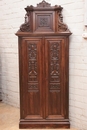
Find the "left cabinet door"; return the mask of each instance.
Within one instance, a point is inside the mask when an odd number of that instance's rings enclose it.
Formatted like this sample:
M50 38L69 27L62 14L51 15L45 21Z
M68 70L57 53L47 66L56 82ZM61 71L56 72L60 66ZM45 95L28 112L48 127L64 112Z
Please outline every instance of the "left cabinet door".
M20 41L19 44L19 61L20 79L20 109L21 109L20 113L21 117L19 118L29 120L41 119L39 120L43 119L44 115L43 109L44 111L43 104L43 89L42 85L43 75L42 76L43 72L43 42L41 38L37 38L33 37L34 38L22 38L22 45ZM21 42L21 39L20 40Z

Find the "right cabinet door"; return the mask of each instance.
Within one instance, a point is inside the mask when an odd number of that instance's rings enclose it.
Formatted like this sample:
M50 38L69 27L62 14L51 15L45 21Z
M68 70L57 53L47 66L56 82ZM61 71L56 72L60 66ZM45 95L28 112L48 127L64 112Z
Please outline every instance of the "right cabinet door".
M67 47L67 42L65 38L58 37L47 37L49 38L45 38L45 71L46 69L45 74L46 83L45 87L46 95L45 94L46 100L45 109L46 117L44 117L48 120L59 120L67 118L67 109L68 104L66 96L67 97L68 97L68 93L65 92L68 91L66 84L67 85L66 77L68 72L65 68L66 66L66 61L64 60L67 60L66 55L66 50L67 52L66 45Z

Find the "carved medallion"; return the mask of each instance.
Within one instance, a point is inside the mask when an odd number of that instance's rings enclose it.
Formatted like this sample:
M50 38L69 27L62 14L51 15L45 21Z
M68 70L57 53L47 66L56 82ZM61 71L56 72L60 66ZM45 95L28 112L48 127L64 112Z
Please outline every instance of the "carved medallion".
M39 27L47 27L48 25L48 18L40 18L40 23Z

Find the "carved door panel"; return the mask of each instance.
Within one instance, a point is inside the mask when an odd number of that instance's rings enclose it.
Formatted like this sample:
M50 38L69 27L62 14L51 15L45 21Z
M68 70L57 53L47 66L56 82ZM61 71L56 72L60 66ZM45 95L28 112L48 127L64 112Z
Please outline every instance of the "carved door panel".
M41 85L42 87L42 82L43 78L42 73L43 73L42 71L43 63L41 55L42 57L42 40L39 38L25 38L27 39L23 39L22 44L22 60L23 64L22 68L23 66L22 73L23 71L22 84L22 91L21 89L22 93L21 95L22 101L21 99L22 109L22 118L27 119L43 119L43 106L42 95L43 97L42 90L43 92Z
M46 119L53 119L51 120L56 119L64 119L64 63L65 57L64 59L65 54L64 49L64 39L58 38L56 38L52 37L54 38L46 38L45 41L45 56L46 62L45 60L46 65L45 63L46 73L46 89L45 87L46 91Z

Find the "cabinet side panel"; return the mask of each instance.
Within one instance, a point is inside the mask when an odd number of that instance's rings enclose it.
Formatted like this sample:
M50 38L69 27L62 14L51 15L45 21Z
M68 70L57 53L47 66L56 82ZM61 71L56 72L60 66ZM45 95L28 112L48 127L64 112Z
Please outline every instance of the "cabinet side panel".
M23 107L23 99L22 92L23 94L22 83L22 74L23 76L22 70L23 66L22 68L22 38L18 37L18 44L19 58L19 79L20 93L20 119L23 118L23 113L22 115Z
M66 119L69 118L69 37L66 38L65 49L66 50L65 53L66 53L65 56L66 56L65 61L65 70L66 70L65 74L66 80L65 79L66 84L65 86L65 90L66 96L65 94L66 104L65 102L66 106L66 110L65 111L66 115L65 113Z

